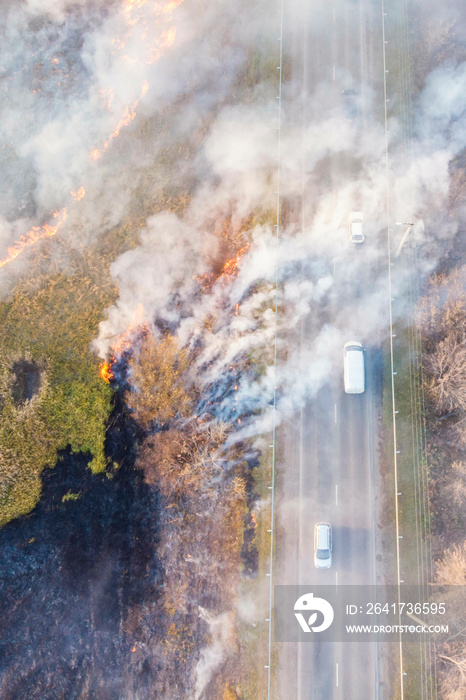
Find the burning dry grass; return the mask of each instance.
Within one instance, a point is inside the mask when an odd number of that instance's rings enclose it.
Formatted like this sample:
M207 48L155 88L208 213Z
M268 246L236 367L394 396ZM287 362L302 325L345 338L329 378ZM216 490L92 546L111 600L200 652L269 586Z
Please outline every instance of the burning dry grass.
M0 341L0 350L4 356L13 349L30 353L33 361L48 363L47 391L28 420L0 435L0 450L6 458L5 467L10 479L2 512L7 520L32 508L39 496L41 468L55 463L57 450L70 444L73 450L89 452L94 470L105 468L104 446L105 424L110 410L111 388L102 378L95 358L88 349L104 310L116 297L108 266L123 251L134 247L148 216L166 209L181 215L191 202L191 193L198 185L186 171L215 115L210 115L184 142L166 137L176 105L155 118L135 121L130 134L121 133L118 144L114 141L103 159L109 158L111 150L135 144L135 149L154 151L154 156L139 164L124 224L111 230L89 251L77 250L71 240L71 228L55 233L52 240L39 242L27 278L15 287L8 301L0 305L4 333ZM178 384L178 393L171 390L186 369L186 356L172 344L162 354L173 358L166 371L172 380L166 385L157 384L157 372L141 371L141 355L134 353L131 369L134 389L127 401L142 424L170 422L170 429L151 435L142 448L139 464L151 486L158 489L164 506L160 524L161 539L157 544L164 568L164 585L160 600L155 597L131 607L121 624L133 641L131 650L135 668L141 649L157 670L156 686L150 689L150 697L189 697L209 679L209 667L202 679L196 672L200 648L209 649L215 640L210 624L219 616L233 617L241 566L241 552L247 507L246 480L247 465L242 460L240 444L227 455L223 449L227 428L212 418L209 427L200 423L177 421L172 417L183 412L192 394ZM215 233L223 244L215 275L234 278L239 259L248 245L247 231L257 223L273 218L269 211L261 211L237 223L227 212ZM264 60L265 49L239 79L245 91L267 74L276 76L275 58ZM236 650L237 637L234 629L226 641L220 639L220 667L227 652L223 645L233 642ZM234 698L234 676L221 685L224 698ZM86 224L75 218L72 231L78 239ZM162 149L153 136L162 121ZM111 379L111 362L105 363L104 379ZM84 197L80 187L71 193L76 202ZM15 465L13 455L22 452L22 462ZM221 214L215 210L214 223L221 221ZM159 642L152 636L156 627Z
M60 227L66 220L67 213L65 208L60 211L55 211L51 213L51 223L47 223L40 226L34 226L12 246L7 249L6 256L0 262L0 267L7 265L21 255L25 249L45 238L55 236Z
M39 241L27 272L14 286L7 300L0 303L0 321L3 327L0 342L0 373L11 378L10 366L12 357L26 357L41 366L47 366L47 380L44 384L40 401L27 402L21 412L8 401L0 400L0 417L3 428L0 432L0 506L3 523L32 509L40 496L40 476L43 466L55 464L57 451L71 445L74 450L90 453L91 468L99 472L107 466L104 455L105 425L111 409L112 388L100 379L97 359L89 348L105 309L116 298L116 290L109 273L110 264L121 253L136 244L145 219L138 217L124 220L122 225L111 229L90 249L77 249L63 231ZM152 210L162 210L168 205L182 211L187 201L159 194L151 203ZM111 372L109 363L104 371L109 379ZM127 343L134 341L131 333ZM81 223L75 222L78 232Z
M168 334L158 340L148 333L129 361L129 373L132 389L127 395L127 405L133 412L137 421L147 427L156 420L159 424L164 424L174 418L176 414L185 414L191 404L191 400L186 385L187 372L190 362L189 353L185 350L180 348L175 338Z
M71 445L73 449L90 452L92 469L103 470L106 464L103 452L106 419L110 410L111 388L100 378L111 379L111 361L99 366L88 349L104 310L115 299L116 290L109 274L110 263L124 250L135 246L144 220L139 209L138 216L107 232L101 241L87 251L74 248L66 235L59 233L50 240L39 241L35 256L27 273L14 287L7 301L0 304L0 318L3 329L0 345L1 355L0 370L6 371L9 357L13 353L27 355L35 362L48 364L50 377L43 403L27 424L18 424L7 414L5 404L1 406L3 425L15 426L0 435L2 499L2 522L32 509L40 494L40 474L43 467L54 463L57 449ZM246 250L245 233L249 218L238 230L226 219L218 232L231 256L219 269L217 275L234 276L238 259ZM160 400L151 408L146 401L154 388L153 376L147 384L148 374L138 373L138 361L135 356L133 363L139 389L144 388L143 396L134 392L129 402L141 420L152 420L161 407ZM159 211L168 206L181 214L190 202L188 195L170 196L159 190L150 204L150 212ZM174 375L179 376L187 361L183 353L177 351L176 363L172 363ZM190 399L184 389L172 401L186 406ZM22 459L18 460L12 456L19 453ZM165 418L173 416L172 409Z

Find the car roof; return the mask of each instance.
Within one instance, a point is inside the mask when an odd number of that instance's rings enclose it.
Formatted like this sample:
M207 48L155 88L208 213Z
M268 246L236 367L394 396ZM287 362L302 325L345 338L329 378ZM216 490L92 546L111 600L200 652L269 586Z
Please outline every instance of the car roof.
M320 549L324 549L328 548L329 544L329 535L331 526L327 523L316 523L317 541L317 547Z

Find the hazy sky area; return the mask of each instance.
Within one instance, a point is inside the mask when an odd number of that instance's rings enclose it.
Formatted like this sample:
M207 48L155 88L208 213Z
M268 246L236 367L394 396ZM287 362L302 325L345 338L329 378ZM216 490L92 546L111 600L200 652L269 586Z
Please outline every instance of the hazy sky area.
M199 304L191 302L197 275L208 272L218 251L215 223L221 216L231 215L233 228L252 212L273 207L277 149L277 104L268 87L257 85L240 104L230 104L237 80L258 37L272 37L278 21L274 15L264 20L257 8L225 2L31 2L10 5L4 21L1 66L5 105L0 120L2 137L1 240L3 251L30 228L49 222L52 210L68 209L61 232L71 246L85 246L126 217L145 168L156 168L154 191L161 183L177 187L177 180L166 183L163 165L158 170L157 161L166 147L204 128L205 137L180 165L179 179L194 182L194 196L181 218L169 212L150 217L142 233L140 246L121 255L112 265L112 274L120 289L119 299L103 320L94 348L104 358L129 325L162 318L173 323L183 344L195 343L206 314L226 310L207 339L200 361L207 385L242 353L272 345L276 322L271 308L261 316L257 311L261 305L272 307L277 260L280 285L281 328L294 326L311 310L330 302L332 291L332 262L344 253L348 212L356 207L364 211L367 229L373 238L382 236L386 222L385 133L372 89L368 86L359 99L369 120L366 129L346 119L332 85L320 82L304 99L310 119L304 126L294 124L291 117L298 100L296 85L283 84L283 127L281 135L281 195L292 197L306 187L308 206L305 230L283 228L277 245L274 230L265 225L253 231L236 280L226 290L219 284ZM455 236L456 224L444 214L450 181L449 162L462 151L465 136L464 103L466 68L446 62L431 73L414 107L413 159L407 169L392 171L393 218L424 220L428 209L430 222L414 231L428 253L425 258L426 271L435 265L435 239ZM362 308L348 310L341 306L322 324L312 347L297 357L290 349L276 379L271 366L253 386L245 375L234 400L255 409L267 405L274 385L283 387L280 412L289 415L325 381L340 358L327 350L330 335L344 341L356 328L366 343L386 309L386 280L381 278ZM361 164L357 179L343 180L337 193L323 189L318 176L324 160L335 153L350 156ZM396 155L401 130L397 120L389 118L390 150ZM137 129L144 119L148 125L150 148ZM182 301L182 323L172 302L175 292ZM350 275L359 275L359 259L354 256L349 264ZM313 271L311 275L296 274L303 264ZM384 250L373 246L368 255L379 256ZM28 252L13 265L26 266ZM351 83L351 76L342 75L341 82Z

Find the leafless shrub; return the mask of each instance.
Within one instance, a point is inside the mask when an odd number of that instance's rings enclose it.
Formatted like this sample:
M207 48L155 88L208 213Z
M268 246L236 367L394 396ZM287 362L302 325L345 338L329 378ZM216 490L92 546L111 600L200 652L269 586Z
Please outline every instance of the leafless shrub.
M199 430L175 428L149 436L142 449L138 461L138 466L143 469L147 483L156 484L159 490L168 498L180 498L193 492L207 487L208 482L212 480L221 471L223 460L222 446L227 432L227 425L218 422L205 430Z
M443 700L464 700L466 693L466 645L446 645L439 656L440 660L443 661L443 667L441 671L440 688L440 695Z
M466 541L461 545L453 545L444 551L443 557L437 562L436 571L436 583L446 585L462 585L466 584Z
M459 341L457 332L450 332L445 339L439 342L435 350L425 356L424 367L427 374L426 385L428 392L433 401L436 412L441 415L454 411L458 409L462 412L466 412L466 339Z
M436 415L444 415L458 410L462 415L466 410L466 289L465 280L466 266L455 270L448 275L437 275L433 277L425 294L419 301L416 313L416 320L422 336L424 351L423 365L425 386Z
M451 466L449 483L445 486L445 493L448 499L452 503L455 508L462 508L466 503L466 463L461 461L454 461Z
M444 339L450 334L454 334L460 342L465 336L466 302L466 265L452 271L449 275L441 274L433 276L425 293L418 303L416 311L416 321L428 350L434 349L437 342Z

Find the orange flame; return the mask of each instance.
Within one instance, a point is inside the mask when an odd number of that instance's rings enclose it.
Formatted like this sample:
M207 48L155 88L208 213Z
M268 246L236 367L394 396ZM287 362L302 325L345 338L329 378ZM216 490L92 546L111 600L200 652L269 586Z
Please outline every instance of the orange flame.
M135 7L139 8L140 7L145 4L146 0L124 0L126 6L123 10L123 12L129 12Z
M105 142L101 149L94 149L90 154L91 158L95 160L99 159L106 151L113 140L118 137L122 128L130 124L134 119L136 115L136 108L142 98L146 95L149 88L147 81L144 81L139 98L130 106L126 106L123 117L121 118L113 132Z
M120 356L126 351L130 349L134 343L136 337L144 336L149 332L149 328L147 322L137 321L128 327L111 347L111 353L108 360L104 361L100 366L99 373L103 380L109 383L115 378L112 369L112 367ZM139 304L136 313L136 318L142 319L144 310L143 304Z
M114 358L111 358L109 362L103 362L100 367L99 372L100 375L103 380L108 383L114 379L114 376L111 367L114 362Z
M74 191L71 191L71 194L75 202L79 202L85 195L85 191L84 187L81 186L78 190Z
M52 212L51 216L58 220L55 225L46 224L40 227L34 226L11 247L7 249L7 257L0 261L0 268L12 261L22 253L25 248L48 236L54 236L60 225L66 220L66 209L63 208L60 212ZM149 84L145 81L142 86L140 95L132 105L125 107L123 116L101 148L92 150L89 156L94 160L98 160L108 148L112 141L117 138L122 128L132 122L136 115L136 107L149 89ZM170 47L176 39L176 27L171 27L160 34L158 41L158 46L148 51L149 56L148 63L158 60L162 54L162 49ZM138 23L138 18L133 19L129 17L132 11L143 6L147 0L124 0L123 12L126 16L128 27ZM157 5L155 9L158 15L169 14L185 0L171 0L161 8ZM109 109L114 96L111 87L100 91L102 96L107 99L107 108ZM78 190L70 192L76 202L80 201L85 195L85 189L81 186ZM126 42L122 39L114 39L114 45L121 51L124 47ZM59 59L56 57L50 60L55 65L59 65ZM151 34L147 31L143 34L143 38Z
M224 265L222 269L222 276L231 276L237 272L238 264L240 260L244 254L249 248L249 244L247 244L238 251L235 257L227 261Z
M24 249L34 244L44 238L54 236L57 232L62 223L66 220L67 212L65 208L51 213L56 222L53 226L47 223L40 227L34 226L24 235L20 237L19 241L7 249L7 257L0 261L0 268L14 260L22 253Z
M162 47L167 48L168 48L174 43L176 36L176 27L174 26L162 33L161 42Z
M175 9L185 1L183 0L172 0L166 4L162 9L162 13L168 13Z
M123 14L128 14L135 8L140 8L145 4L146 0L124 0L125 7L123 9ZM160 11L157 7L157 12L162 12L160 13L166 14L177 8L178 6L184 2L184 0L170 0Z
M222 268L220 275L216 278L215 273L205 273L196 277L192 277L202 286L204 290L208 290L218 281L226 280L224 278L233 278L238 270L238 266L241 259L250 246L250 244L247 244L238 251L236 255L225 263ZM235 309L235 315L238 315L239 311L239 304L236 304ZM225 286L225 285L222 281L222 285Z
M203 288L204 289L209 289L213 285L215 281L215 277L213 273L206 273L197 276L193 276L193 279L197 279L196 280Z

